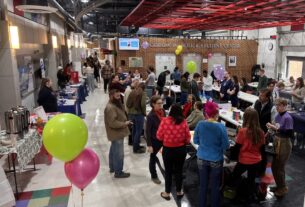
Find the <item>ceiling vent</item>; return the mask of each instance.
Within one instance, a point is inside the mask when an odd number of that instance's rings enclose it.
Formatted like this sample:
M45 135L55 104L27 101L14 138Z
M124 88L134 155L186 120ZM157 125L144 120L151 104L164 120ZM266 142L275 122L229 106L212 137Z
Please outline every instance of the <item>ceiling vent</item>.
M31 13L53 13L57 11L57 9L53 7L48 6L48 1L46 0L23 0L22 3L23 1L22 5L20 5L16 6L17 9L24 12Z

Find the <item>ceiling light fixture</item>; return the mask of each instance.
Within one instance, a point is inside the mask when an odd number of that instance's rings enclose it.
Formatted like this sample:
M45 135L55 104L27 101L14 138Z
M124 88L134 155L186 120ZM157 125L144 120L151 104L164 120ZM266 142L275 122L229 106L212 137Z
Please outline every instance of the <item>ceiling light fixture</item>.
M88 3L90 1L88 0L81 0L82 3Z
M19 49L20 47L19 40L19 36L18 27L16 26L9 26L10 40L11 48L14 49Z

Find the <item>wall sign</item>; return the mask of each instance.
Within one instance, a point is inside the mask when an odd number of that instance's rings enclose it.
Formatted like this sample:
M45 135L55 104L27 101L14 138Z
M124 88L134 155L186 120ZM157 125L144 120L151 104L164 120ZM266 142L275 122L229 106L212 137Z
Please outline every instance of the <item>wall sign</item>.
M214 44L191 43L186 43L181 45L185 48L193 48L210 49L222 49L220 48L227 49L231 49L240 48L240 44L222 44L218 43ZM149 43L150 45L150 47L154 48L158 47L159 48L174 48L178 46L180 44L174 43L160 43L156 42L158 43Z

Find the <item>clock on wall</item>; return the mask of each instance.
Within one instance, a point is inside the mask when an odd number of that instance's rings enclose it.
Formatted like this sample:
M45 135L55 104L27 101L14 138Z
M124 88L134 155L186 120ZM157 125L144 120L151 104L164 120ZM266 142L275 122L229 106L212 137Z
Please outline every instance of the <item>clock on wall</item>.
M270 42L268 45L268 48L270 51L273 50L273 43Z

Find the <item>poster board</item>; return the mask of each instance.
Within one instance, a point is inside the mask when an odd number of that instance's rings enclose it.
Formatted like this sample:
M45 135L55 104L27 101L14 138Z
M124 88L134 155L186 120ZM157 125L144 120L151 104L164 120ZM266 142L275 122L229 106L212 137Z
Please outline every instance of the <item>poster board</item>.
M141 57L129 57L129 68L136 67L143 67L143 58Z
M155 55L155 62L156 76L158 77L160 73L166 70L170 70L171 74L176 66L176 56L175 54L165 53L159 53ZM166 77L169 79L169 76Z

